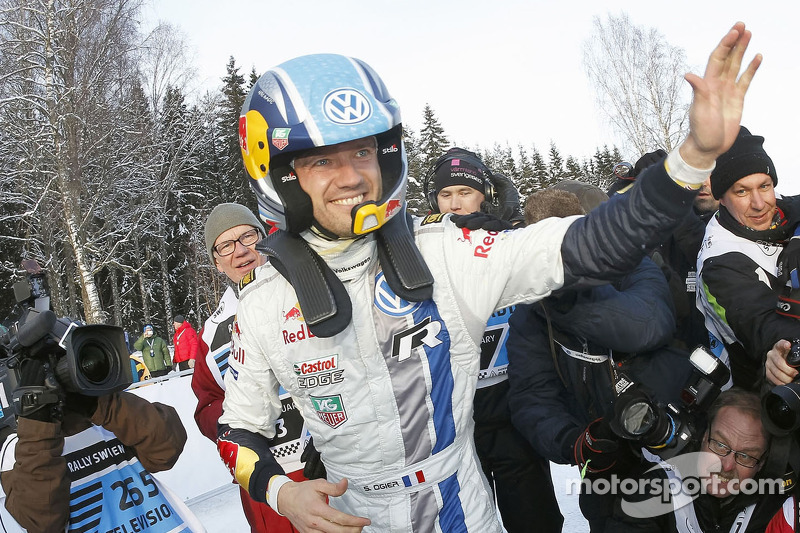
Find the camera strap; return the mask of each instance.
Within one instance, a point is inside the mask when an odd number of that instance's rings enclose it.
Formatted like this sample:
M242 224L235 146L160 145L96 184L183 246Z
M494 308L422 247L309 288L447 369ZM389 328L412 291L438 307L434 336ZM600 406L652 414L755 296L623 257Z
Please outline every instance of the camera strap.
M588 350L581 351L572 350L557 341L555 341L567 355L576 359L586 362L596 364L604 363L610 359L610 354L604 354L596 355L588 353Z

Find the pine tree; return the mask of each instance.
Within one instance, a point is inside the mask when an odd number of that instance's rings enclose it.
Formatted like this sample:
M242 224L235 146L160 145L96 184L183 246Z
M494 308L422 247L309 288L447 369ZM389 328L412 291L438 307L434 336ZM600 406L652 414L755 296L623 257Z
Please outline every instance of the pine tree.
M217 132L220 137L222 149L221 156L221 178L226 185L228 196L228 201L242 203L255 210L256 206L254 196L250 194L249 181L242 160L238 136L238 121L247 93L245 89L245 79L239 72L239 67L236 66L235 59L231 56L226 66L226 76L222 78L223 84L222 91L223 97L217 122Z
M423 164L421 155L419 151L419 143L413 130L404 126L403 133L403 139L408 165L408 182L406 195L407 207L408 211L412 214L421 216L425 214L429 211L429 205L424 193L424 182L427 169Z
M546 187L553 185L564 178L565 173L564 168L564 161L554 142L551 141L549 153L549 159L547 167L547 182L543 185Z
M579 162L572 156L568 156L566 160L565 167L565 173L562 179L566 179L582 181L583 177L583 171Z
M544 189L548 186L549 174L548 166L540 152L534 147L531 157L533 172L532 189L525 191L526 196L538 190Z
M518 147L519 156L518 167L518 177L516 181L517 186L520 196L521 201L523 204L528 195L535 189L533 182L534 176L534 169L531 161L524 146L520 144Z
M431 170L436 160L449 149L450 145L443 128L431 107L426 103L423 112L423 126L419 138L419 155L422 169L424 169L425 175Z

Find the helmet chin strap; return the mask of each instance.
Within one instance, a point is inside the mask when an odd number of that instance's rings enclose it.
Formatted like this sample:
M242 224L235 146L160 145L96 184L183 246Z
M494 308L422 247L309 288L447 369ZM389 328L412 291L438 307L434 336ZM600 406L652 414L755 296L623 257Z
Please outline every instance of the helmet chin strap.
M294 288L308 328L316 337L332 337L345 329L352 319L352 305L344 286L318 254L311 249L307 242L298 235L282 230L278 230L260 241L255 248L270 257L270 261L278 271Z
M266 237L256 246L257 250L269 256L271 262L279 272L294 288L308 328L316 337L331 337L343 331L352 320L352 304L343 283L315 251L298 235L279 230ZM406 213L399 213L376 231L378 256L387 283L398 296L409 301L423 301L431 298L433 293L433 277L415 243L411 229L411 217Z
M415 243L411 229L411 217L408 213L404 212L393 217L382 226L377 232L378 254L380 263L388 284L397 295L408 301L424 301L432 298L434 279Z

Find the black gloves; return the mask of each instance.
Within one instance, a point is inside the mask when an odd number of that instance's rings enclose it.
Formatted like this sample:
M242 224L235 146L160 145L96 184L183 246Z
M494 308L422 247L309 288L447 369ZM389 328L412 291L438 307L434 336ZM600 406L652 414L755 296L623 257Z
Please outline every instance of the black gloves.
M13 402L17 414L22 417L45 422L53 422L59 420L61 415L60 405L61 397L61 391L52 374L48 377L49 368L42 361L35 359L24 359L20 364L20 385L13 393Z
M451 220L460 228L466 228L472 230L476 230L481 229L489 231L501 231L513 228L513 224L491 214L482 212L475 212L465 215L452 215Z
M618 462L628 456L623 443L619 442L604 418L598 418L590 424L578 437L573 448L575 462L582 471L591 474L601 473L616 467Z
M321 459L321 456L314 446L313 442L313 438L309 438L306 446L301 455L301 461L305 463L303 471L303 476L310 480L319 478L324 479L327 477L326 469Z
M510 222L513 226L524 221L524 215L520 207L520 199L519 194L512 180L502 173L496 172L489 175L489 179L493 184L498 202L498 206L495 213L500 219Z
M779 283L783 285L782 291L779 297L776 310L779 314L800 319L800 282L800 239L800 226L797 227L794 234L782 251L778 259L777 266L777 275Z
M98 404L98 398L93 396L87 396L80 394L67 392L65 395L65 409L86 418L91 418L95 412Z
M666 151L662 149L658 149L652 152L646 153L639 158L634 165L633 176L636 177L645 169L650 166L663 160L667 155Z

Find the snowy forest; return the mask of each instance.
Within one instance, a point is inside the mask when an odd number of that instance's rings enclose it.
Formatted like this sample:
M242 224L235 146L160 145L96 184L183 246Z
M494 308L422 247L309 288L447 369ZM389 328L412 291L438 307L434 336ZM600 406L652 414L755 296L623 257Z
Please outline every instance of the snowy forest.
M3 197L0 228L0 303L5 318L12 318L14 303L12 283L24 279L20 261L34 258L46 271L55 314L97 323L116 324L137 335L145 322L155 324L157 334L168 339L173 315L184 314L196 328L210 315L224 289L225 279L208 260L203 240L204 219L216 204L233 200L257 208L242 166L237 135L238 112L259 72L241 72L234 57L220 67L219 91L190 97L186 89L193 75L184 56L185 45L169 25L162 25L145 35L140 34L140 2L133 0L3 0L0 15L0 186ZM601 147L588 160L560 153L555 143L547 147L503 145L488 137L482 146L463 146L479 153L490 167L513 178L522 196L566 178L588 181L605 187L620 156L617 148ZM421 117L406 117L405 143L410 169L408 204L412 213L425 214L421 182L432 162L452 145L430 102Z

